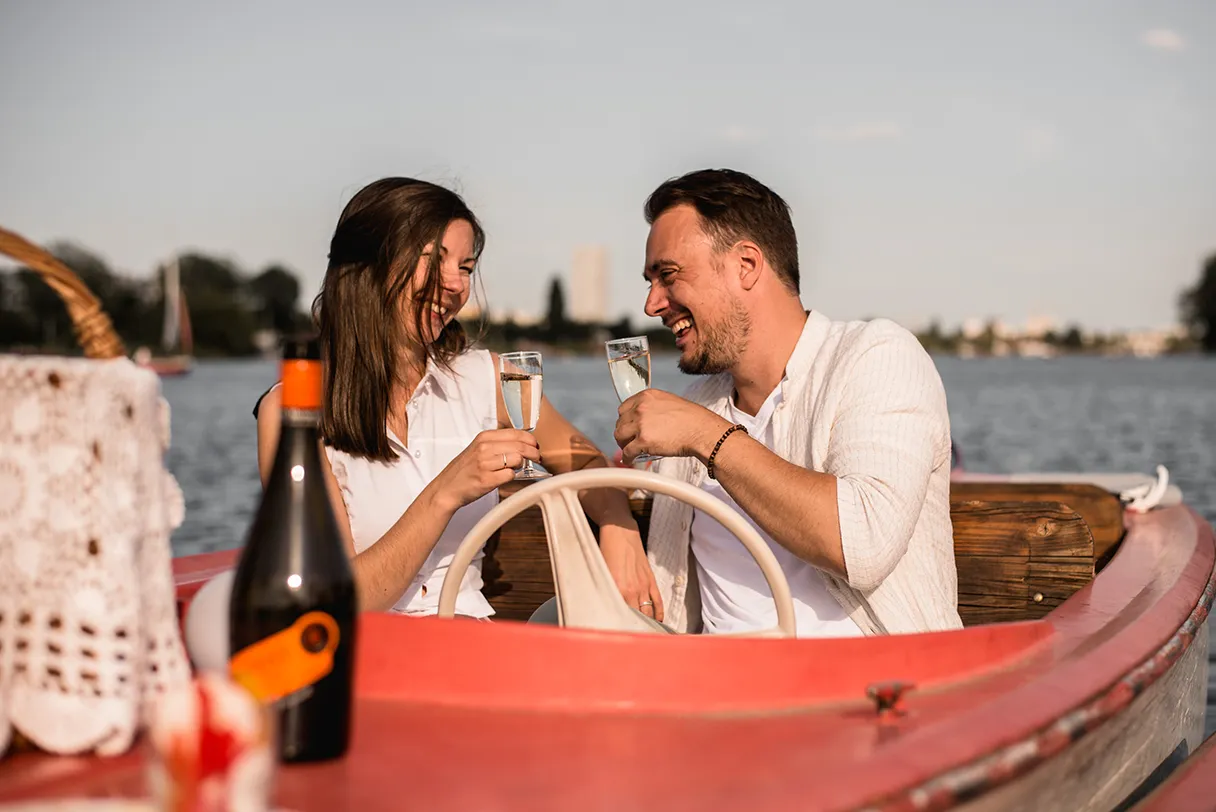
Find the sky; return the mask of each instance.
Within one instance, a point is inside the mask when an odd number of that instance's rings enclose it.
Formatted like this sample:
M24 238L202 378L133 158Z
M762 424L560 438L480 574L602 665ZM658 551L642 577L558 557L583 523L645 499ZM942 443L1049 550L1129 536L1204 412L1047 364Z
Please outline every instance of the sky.
M42 243L69 238L124 272L143 277L176 250L194 249L228 257L249 272L279 261L297 272L310 301L323 274L329 239L343 204L364 184L389 174L422 177L458 189L488 230L480 278L491 309L541 312L549 278L568 273L575 246L600 242L610 252L611 314L643 317L644 199L660 181L693 169L719 165L749 172L787 199L798 231L804 304L837 319L888 317L910 326L994 317L1013 325L1042 316L1104 330L1173 325L1179 292L1196 281L1204 258L1216 252L1216 3L1206 0L1047 0L723 2L719 0L408 2L235 2L0 0L0 224Z

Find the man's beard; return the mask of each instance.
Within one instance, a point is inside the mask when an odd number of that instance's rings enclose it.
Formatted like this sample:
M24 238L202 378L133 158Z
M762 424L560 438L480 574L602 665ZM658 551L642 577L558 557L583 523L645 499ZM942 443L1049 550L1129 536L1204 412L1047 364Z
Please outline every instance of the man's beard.
M750 317L738 301L732 301L730 314L720 322L707 324L696 321L694 327L698 334L698 346L693 356L687 359L682 354L678 366L681 372L692 375L711 375L728 372L734 367L740 355L747 350L750 332Z

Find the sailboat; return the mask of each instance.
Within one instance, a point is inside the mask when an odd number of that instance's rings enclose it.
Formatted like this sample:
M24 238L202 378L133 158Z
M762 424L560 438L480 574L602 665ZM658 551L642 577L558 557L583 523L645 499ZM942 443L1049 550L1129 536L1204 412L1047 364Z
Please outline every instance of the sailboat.
M163 277L164 301L164 322L161 345L166 354L154 355L145 346L136 351L134 359L138 365L152 370L161 376L175 376L190 373L193 364L192 329L188 310L180 282L180 264L175 256L165 269ZM175 347L177 353L171 353Z

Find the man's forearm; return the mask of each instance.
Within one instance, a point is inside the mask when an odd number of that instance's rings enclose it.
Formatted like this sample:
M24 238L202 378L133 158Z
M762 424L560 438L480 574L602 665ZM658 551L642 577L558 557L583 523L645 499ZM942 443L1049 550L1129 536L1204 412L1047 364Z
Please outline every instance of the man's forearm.
M842 544L837 499L837 480L835 476L810 470L791 464L765 447L762 443L741 432L734 432L723 443L714 460L714 477L742 509L774 540L803 560L840 577L847 576ZM706 464L714 446L730 424L723 421L718 432L708 434L695 453Z

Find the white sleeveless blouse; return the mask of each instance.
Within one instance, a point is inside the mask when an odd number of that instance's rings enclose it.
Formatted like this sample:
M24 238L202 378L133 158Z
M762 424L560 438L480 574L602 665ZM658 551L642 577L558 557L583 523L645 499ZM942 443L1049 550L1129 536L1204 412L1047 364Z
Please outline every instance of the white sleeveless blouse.
M429 362L426 372L407 405L408 447L389 429L388 437L398 459L388 463L369 460L325 447L344 500L356 553L371 547L389 530L426 486L483 430L497 428L497 397L498 377L489 351L472 349L453 360L450 373ZM420 570L390 611L409 614L436 614L441 586L457 547L474 525L499 501L495 490L456 512ZM482 594L481 562L484 555L479 551L463 578L456 604L456 613L483 619L495 612Z

